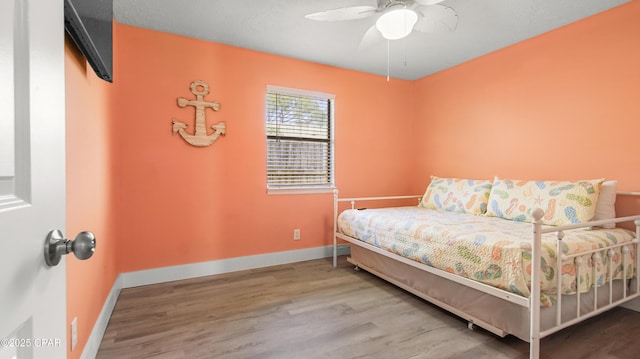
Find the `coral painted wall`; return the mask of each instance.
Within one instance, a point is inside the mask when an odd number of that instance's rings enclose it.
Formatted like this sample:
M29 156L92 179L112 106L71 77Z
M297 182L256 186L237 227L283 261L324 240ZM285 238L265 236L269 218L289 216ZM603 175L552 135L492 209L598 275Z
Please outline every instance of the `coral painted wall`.
M625 191L640 191L640 172L637 168L637 159L640 154L640 105L640 46L640 2L633 1L624 5L422 79L416 82L418 127L421 139L417 154L419 183L415 187L421 189L429 175L487 178L494 176L549 179L608 178L619 180L619 189Z
M337 185L344 194L356 195L407 191L413 163L413 142L407 140L413 130L405 125L413 114L409 93L413 87L412 82L396 80L389 82L381 77L200 40L117 24L118 34L115 50L115 73L111 127L114 138L113 160L115 165L113 175L116 194L115 211L117 236L126 250L119 253L119 269L124 272L196 262L331 245L332 194L294 195L266 195L265 93L267 84L335 94L336 174ZM226 121L227 134L209 147L195 148L172 133L171 119L193 124L195 109L177 107L177 97L193 98L189 86L194 79L209 83L211 93L205 99L221 102L220 112L207 111L207 128L219 121ZM294 242L292 236L293 228L300 228L302 240Z
M78 344L72 353L68 347L67 358L79 358L98 316L119 272L116 267L117 256L114 233L111 223L111 162L109 128L110 105L109 100L109 84L97 78L71 40L67 39L65 48L66 108L66 185L67 189L66 214L66 235L73 239L77 233L86 230L92 231L96 236L96 252L89 260L80 261L71 255L67 256L67 323L69 328L74 317L78 317ZM67 342L71 344L70 335Z

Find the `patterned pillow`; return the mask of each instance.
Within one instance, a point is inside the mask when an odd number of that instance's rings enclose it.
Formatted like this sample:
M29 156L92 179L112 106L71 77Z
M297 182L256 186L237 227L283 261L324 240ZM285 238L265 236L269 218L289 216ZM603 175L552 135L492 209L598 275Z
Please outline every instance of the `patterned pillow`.
M505 179L500 179L496 177L491 191L486 215L517 221L532 222L531 212L538 207L544 210L545 214L542 220L543 224L552 225L558 225L588 222L594 217L601 186L603 179L585 180L575 182L561 181L532 181Z
M482 214L486 212L488 199L492 184L491 180L481 180L450 178L440 178L435 176L431 176L431 181L419 205L421 207L429 209L438 209L473 214Z

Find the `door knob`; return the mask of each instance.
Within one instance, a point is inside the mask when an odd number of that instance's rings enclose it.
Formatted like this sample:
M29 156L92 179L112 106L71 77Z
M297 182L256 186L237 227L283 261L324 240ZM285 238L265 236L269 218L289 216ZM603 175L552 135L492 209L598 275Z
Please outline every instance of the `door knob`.
M49 232L45 241L44 252L45 261L48 266L54 266L58 264L63 255L73 252L77 259L84 260L90 258L94 253L96 245L96 238L92 232L84 231L79 233L73 241L65 238L60 230L53 230Z

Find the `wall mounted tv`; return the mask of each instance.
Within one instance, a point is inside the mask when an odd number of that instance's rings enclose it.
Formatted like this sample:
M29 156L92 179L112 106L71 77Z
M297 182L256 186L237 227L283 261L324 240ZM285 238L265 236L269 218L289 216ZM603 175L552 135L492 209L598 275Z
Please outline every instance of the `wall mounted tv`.
M109 82L113 82L112 45L113 0L64 0L65 29L80 50L86 58L92 68L99 77Z

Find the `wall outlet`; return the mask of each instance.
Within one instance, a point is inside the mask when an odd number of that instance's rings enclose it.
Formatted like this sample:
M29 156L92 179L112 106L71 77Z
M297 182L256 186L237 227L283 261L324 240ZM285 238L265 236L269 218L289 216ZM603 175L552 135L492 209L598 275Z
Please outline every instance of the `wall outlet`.
M74 317L71 324L71 351L73 351L76 346L78 341L77 322L77 317Z
M293 234L293 239L296 240L300 240L300 229L294 229Z

